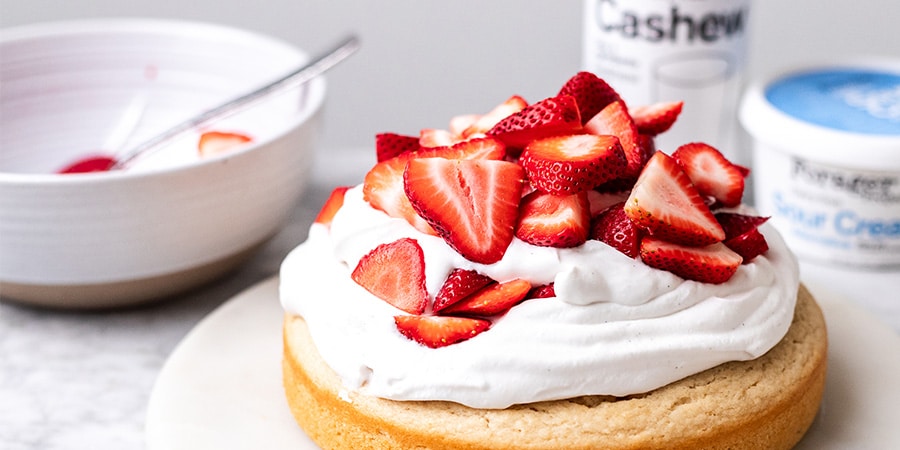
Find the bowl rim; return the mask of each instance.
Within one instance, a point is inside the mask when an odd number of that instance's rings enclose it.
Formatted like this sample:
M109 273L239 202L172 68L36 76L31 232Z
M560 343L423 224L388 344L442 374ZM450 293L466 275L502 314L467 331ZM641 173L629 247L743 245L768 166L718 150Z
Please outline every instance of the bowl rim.
M202 37L206 39L217 36L227 37L231 39L251 41L261 46L272 48L294 55L299 65L312 58L308 52L284 40L266 34L232 26L208 22L180 19L116 17L104 18L76 19L30 23L0 30L0 46L10 43L44 38L85 34L130 33L138 34L151 32L184 37ZM252 151L293 131L300 125L311 120L322 109L325 99L327 85L325 75L321 75L306 83L306 99L302 107L283 130L262 140L253 142L234 151L202 158L171 166L153 167L136 171L124 170L68 174L44 173L17 173L0 171L0 185L44 185L61 186L89 184L99 181L105 182L129 178L141 178L181 172L221 162ZM254 108L255 103L245 108Z

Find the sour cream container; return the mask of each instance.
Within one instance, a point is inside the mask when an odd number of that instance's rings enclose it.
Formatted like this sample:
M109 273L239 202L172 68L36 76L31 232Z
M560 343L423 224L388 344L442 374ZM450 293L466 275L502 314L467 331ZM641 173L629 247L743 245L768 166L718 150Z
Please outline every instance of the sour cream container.
M784 235L787 242L800 259L836 265L884 269L900 269L900 60L881 60L806 67L750 86L743 97L739 113L740 121L753 139L752 166L755 205Z

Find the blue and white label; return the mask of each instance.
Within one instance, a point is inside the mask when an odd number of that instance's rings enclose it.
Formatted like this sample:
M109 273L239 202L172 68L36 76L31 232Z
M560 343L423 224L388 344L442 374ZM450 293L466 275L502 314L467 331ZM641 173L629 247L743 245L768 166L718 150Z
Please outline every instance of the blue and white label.
M800 258L848 266L888 268L900 267L900 173L849 170L817 163L761 146L755 164L755 172L767 175L756 180L756 204L761 213L772 217L771 221L783 235L791 248Z
M790 116L805 122L831 129L848 132L871 135L900 136L900 74L868 69L831 69L794 74L769 84L765 92L766 99L771 105Z

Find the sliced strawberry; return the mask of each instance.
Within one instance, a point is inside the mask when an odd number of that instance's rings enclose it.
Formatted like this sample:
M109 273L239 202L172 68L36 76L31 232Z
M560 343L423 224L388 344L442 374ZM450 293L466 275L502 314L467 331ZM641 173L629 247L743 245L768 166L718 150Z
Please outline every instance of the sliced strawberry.
M198 143L198 150L200 155L205 157L224 153L245 144L252 142L252 138L243 134L230 132L212 131L201 133Z
M597 114L588 120L584 127L585 131L598 135L612 135L618 137L628 162L624 177L637 177L646 161L640 142L637 127L628 112L623 101L615 101L607 106Z
M707 283L720 284L730 279L742 262L741 256L731 250L722 243L718 242L704 247L689 247L665 241L648 235L641 242L640 252L641 260L649 266L659 269L668 271L686 279Z
M402 310L412 314L420 314L425 311L428 301L428 295L425 284L425 267L423 251L416 240L409 238L403 238L396 241L380 245L362 257L350 277L358 284L374 295Z
M416 212L428 222L447 243L465 258L475 262L489 264L500 261L513 237L523 185L524 171L518 164L504 161L488 160L469 160L459 161L440 158L416 159L409 160L404 176L404 190Z
M488 137L474 138L462 141L449 146L443 146L428 148L424 148L409 156L417 158L425 158L438 157L448 159L460 160L473 159L486 159L501 160L505 158L506 154L506 146L500 141L494 138Z
M463 315L490 316L503 313L523 300L531 289L531 283L523 279L517 279L502 283L493 283L460 301L443 310L442 315Z
M450 273L434 299L433 312L437 313L447 307L456 303L483 288L494 281L490 277L480 274L473 270L466 270L457 268Z
M404 219L419 231L431 235L437 235L435 231L416 211L411 204L404 191L403 182L403 175L408 159L405 155L401 155L378 163L365 175L363 186L363 198L374 208L382 211L392 217Z
M334 189L331 193L318 214L314 222L326 225L330 225L334 216L343 204L345 194L349 187L347 186L342 186Z
M714 215L722 226L726 236L724 242L725 245L737 253L742 256L744 264L748 263L757 256L764 253L768 250L768 245L764 236L759 232L758 227L767 221L768 217L753 216L734 213L721 212Z
M460 136L454 134L447 130L427 128L420 131L419 142L420 147L429 148L450 146L463 140Z
M756 257L768 251L769 248L766 239L758 229L753 229L733 238L727 239L723 242L728 248L741 255L744 264L748 264Z
M469 339L490 328L491 324L488 320L471 318L447 316L415 316L399 315L394 317L396 326L399 332L408 338L430 348L438 348L457 343Z
M674 159L662 152L657 152L648 162L641 173L626 203L624 210L630 219L656 237L685 245L702 246L721 241L725 238L725 233L687 176Z
M526 296L526 299L532 299L549 298L556 297L555 290L555 285L551 281L551 283L534 287L531 290Z
M583 244L588 237L590 226L590 205L585 191L574 194L561 196L535 191L522 198L519 210L519 217L515 233L518 238L532 245L562 248L573 247Z
M505 118L522 110L528 106L527 100L517 95L513 95L502 103L498 105L486 114L479 116L477 120L460 133L462 137L467 137L481 134L485 134L498 123Z
M640 242L644 233L629 218L624 210L625 203L621 202L608 208L595 217L592 221L590 237L605 243L631 258L637 257L640 252Z
M715 148L705 143L688 143L679 147L672 155L688 176L700 194L713 198L724 207L734 207L741 203L745 184L743 172L740 168L729 161Z
M655 136L668 130L675 123L683 108L683 101L675 102L663 102L630 108L629 113L633 119L638 129L639 133L651 136Z
M526 146L520 157L519 162L523 167L533 187L544 192L559 195L566 195L589 190L609 180L621 177L628 163L617 137L581 134L557 136L533 141Z
M381 162L392 158L399 155L418 151L420 147L419 142L419 137L413 136L402 135L394 133L380 133L375 136L376 141L375 146L377 162Z
M621 100L619 94L602 79L598 77L593 73L582 71L570 78L562 87L558 95L570 95L575 98L577 104L580 112L582 123L587 121L609 104L615 101Z
M503 119L488 131L487 135L496 137L513 149L522 149L530 142L534 140L552 136L575 133L580 131L582 127L580 114L574 97L566 95L548 98L533 104Z

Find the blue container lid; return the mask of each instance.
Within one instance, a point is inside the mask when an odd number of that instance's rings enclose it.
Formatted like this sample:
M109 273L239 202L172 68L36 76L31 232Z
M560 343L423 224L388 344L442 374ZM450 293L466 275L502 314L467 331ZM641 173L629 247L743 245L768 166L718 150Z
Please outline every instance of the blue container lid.
M755 140L777 150L810 160L842 167L878 171L900 171L900 60L873 60L841 64L832 64L796 70L772 79L767 83L753 83L744 95L739 114L742 125Z
M862 134L900 136L900 73L864 68L833 68L793 74L773 82L765 90L765 98L773 106L786 114L802 121L832 129Z

